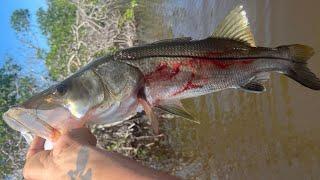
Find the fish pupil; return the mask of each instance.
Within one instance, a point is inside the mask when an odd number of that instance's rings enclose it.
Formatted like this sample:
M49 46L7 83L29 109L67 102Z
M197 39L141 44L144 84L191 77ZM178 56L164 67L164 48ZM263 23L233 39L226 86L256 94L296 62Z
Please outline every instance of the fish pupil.
M67 89L67 87L63 84L59 85L58 85L56 89L59 95L64 95L66 93Z

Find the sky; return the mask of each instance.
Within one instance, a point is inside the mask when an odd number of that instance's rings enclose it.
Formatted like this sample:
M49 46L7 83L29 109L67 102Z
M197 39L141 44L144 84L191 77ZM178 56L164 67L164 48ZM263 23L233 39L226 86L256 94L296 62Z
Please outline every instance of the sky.
M46 0L2 0L0 4L0 64L0 68L4 64L6 57L10 56L14 58L14 62L21 65L24 73L37 74L46 72L46 68L43 61L34 59L26 58L27 54L26 49L23 45L18 39L16 35L14 30L10 27L10 18L13 11L20 8L25 9L29 9L31 16L31 24L37 24L36 19L36 13L37 9L41 7L46 9L47 5L46 4ZM46 37L42 36L39 29L36 29L37 33L36 34L39 41L39 45L44 48L48 49Z

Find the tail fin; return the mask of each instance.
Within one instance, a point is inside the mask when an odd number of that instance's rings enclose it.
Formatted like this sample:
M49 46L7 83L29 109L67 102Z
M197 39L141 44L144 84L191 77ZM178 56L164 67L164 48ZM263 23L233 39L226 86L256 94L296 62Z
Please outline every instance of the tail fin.
M307 60L313 56L314 52L313 48L304 45L294 44L296 45L282 46L277 48L286 48L288 55L292 62L292 64L289 69L285 74L299 83L311 89L316 90L320 90L320 82L319 78L317 78L315 74L311 72L309 68L307 66Z
M294 63L293 67L289 70L286 75L303 85L311 89L316 90L320 90L320 81L316 76L315 74L310 71L310 69L305 65L307 64L299 63Z
M282 46L277 47L277 49L285 53L288 59L290 59L295 62L304 63L314 55L314 51L313 48L305 45L295 44L292 45Z

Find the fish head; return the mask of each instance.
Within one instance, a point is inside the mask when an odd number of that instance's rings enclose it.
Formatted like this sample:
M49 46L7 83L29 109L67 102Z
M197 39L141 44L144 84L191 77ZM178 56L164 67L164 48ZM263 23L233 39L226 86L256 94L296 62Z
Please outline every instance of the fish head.
M72 129L84 126L88 118L85 118L93 108L97 106L103 102L105 97L103 83L101 83L99 78L92 70L88 70L71 76L65 80L39 93L20 105L12 107L3 115L3 118L10 127L24 134L31 133L49 140L54 141L58 138L60 134Z
M55 95L57 100L62 102L63 106L69 110L71 114L77 118L81 118L85 116L89 110L102 103L103 101L108 99L104 90L104 85L100 78L95 72L90 70L86 72L80 76L73 78L67 80L56 86Z

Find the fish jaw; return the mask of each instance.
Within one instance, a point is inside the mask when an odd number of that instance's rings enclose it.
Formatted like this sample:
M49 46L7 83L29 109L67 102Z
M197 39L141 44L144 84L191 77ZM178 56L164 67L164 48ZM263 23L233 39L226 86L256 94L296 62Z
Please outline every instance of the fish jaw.
M66 109L61 107L49 110L44 110L26 109L22 107L15 107L10 109L5 113L4 112L3 118L8 125L13 129L25 134L31 133L48 140L55 142L59 138L61 134L66 133L70 129L78 128L83 126L84 122L72 116L72 114Z

